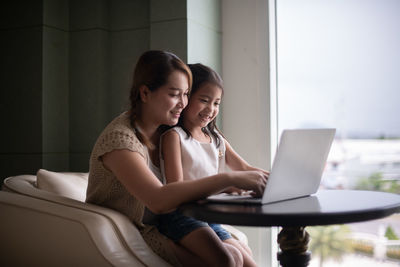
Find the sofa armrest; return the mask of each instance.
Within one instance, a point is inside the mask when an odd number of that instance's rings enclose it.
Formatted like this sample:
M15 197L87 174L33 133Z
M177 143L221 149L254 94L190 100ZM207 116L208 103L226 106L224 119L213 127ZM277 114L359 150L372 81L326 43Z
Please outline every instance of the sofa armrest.
M0 208L2 215L0 222L0 235L2 239L0 243L0 250L5 256L0 257L0 266L170 266L156 255L147 245L136 228L127 218L120 214L112 214L105 215L100 212L94 212L90 210L60 205L56 203L17 194L0 191Z
M6 192L0 192L0 206L2 217L0 224L0 233L1 237L0 248L2 255L0 261L2 266L133 266L145 266L142 262L124 248L114 230L106 218L98 214L63 206L41 200Z

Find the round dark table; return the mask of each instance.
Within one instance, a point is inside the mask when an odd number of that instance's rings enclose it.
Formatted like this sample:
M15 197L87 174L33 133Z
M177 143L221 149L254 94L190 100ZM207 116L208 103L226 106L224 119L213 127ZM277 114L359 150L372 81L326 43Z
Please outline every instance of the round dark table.
M282 251L277 254L281 265L285 267L292 266L307 266L312 254L308 250L309 236L305 229L306 226L340 224L364 221L377 219L385 217L400 211L400 195L388 193L371 191L339 190L321 190L311 196L268 204L261 205L247 204L236 204L214 203L203 200L193 203L184 204L180 207L180 211L184 214L208 222L245 226L281 226L282 229L278 236L278 243Z

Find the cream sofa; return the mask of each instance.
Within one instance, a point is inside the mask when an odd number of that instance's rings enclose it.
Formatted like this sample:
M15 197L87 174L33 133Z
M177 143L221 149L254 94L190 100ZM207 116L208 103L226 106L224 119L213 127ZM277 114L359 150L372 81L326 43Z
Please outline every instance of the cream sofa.
M135 226L122 214L113 210L84 202L87 184L87 173L59 173L43 170L39 170L36 176L32 175L23 175L5 178L0 196L0 266L99 266L171 266L154 253L146 244ZM231 232L235 238L247 243L247 238L243 233L232 227L223 225Z

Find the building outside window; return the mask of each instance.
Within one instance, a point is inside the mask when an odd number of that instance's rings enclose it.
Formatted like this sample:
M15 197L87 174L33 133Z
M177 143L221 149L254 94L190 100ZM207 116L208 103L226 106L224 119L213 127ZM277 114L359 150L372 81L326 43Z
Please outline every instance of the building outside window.
M321 188L331 189L378 190L400 194L400 9L400 1L396 0L300 0L283 0L276 2L277 20L277 66L278 128L279 132L287 128L337 128L337 132L322 179ZM380 266L400 266L400 213L387 218L367 222L324 227L308 227L313 240L310 247L313 252L313 259L310 266Z

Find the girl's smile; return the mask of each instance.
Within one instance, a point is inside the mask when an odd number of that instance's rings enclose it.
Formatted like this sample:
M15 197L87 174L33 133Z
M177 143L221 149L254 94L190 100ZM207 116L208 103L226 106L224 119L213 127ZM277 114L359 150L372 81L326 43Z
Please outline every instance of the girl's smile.
M206 83L197 90L190 98L189 103L184 112L184 124L186 128L190 131L195 128L202 128L207 126L211 121L215 119L219 112L219 107L222 95L222 89L216 85L211 83Z

